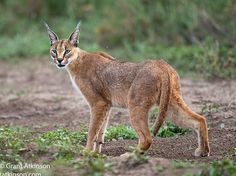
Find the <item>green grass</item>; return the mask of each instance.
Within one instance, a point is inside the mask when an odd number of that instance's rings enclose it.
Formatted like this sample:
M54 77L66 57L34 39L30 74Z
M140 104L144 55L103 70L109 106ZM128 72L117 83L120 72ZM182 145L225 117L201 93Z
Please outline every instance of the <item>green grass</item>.
M220 105L216 103L204 103L203 107L201 109L201 113L204 114L209 114L214 113L219 111Z
M235 176L236 174L236 165L234 161L227 159L220 161L213 161L209 166L204 168L199 175L200 176L219 176L226 175Z
M163 124L161 128L159 129L158 134L159 137L172 137L176 135L182 135L186 134L186 133L191 131L190 129L186 128L182 128L168 121L167 122Z
M186 134L186 133L191 131L190 129L186 128L184 128L180 127L169 121L165 121L159 130L157 135L160 137L171 137L177 135L182 135ZM153 106L150 111L149 114L149 119L154 122L155 122L156 119L158 115L158 110L157 106ZM152 128L151 131L153 130Z
M19 173L41 173L44 175L53 175L57 173L59 168L62 175L66 175L69 171L75 173L82 175L96 175L101 176L106 173L115 174L113 168L116 163L111 163L106 156L96 153L84 150L83 146L86 140L86 134L85 129L78 131L72 131L65 128L60 128L40 134L35 133L28 128L17 126L5 126L0 128L0 141L1 139L0 148L0 165L5 165L8 163L14 164L25 163L34 163L38 161L45 164L50 164L51 168L49 169L26 169L22 170L10 168L4 168L0 169L0 172ZM197 176L209 176L232 175L236 174L236 168L235 163L231 160L223 160L221 161L215 161L204 166L198 163L192 163L188 161L173 161L172 167L176 169L181 168L198 168L202 171ZM125 139L135 139L135 134L133 129L125 124L108 128L108 131L105 136L110 139L122 137ZM149 157L145 155L141 155L135 148L132 147L133 155L126 160L127 167L132 168L144 163L148 163ZM172 125L168 123L165 125L170 129L172 129ZM26 160L25 156L26 152L29 156ZM44 157L50 157L47 159Z
M137 136L135 131L131 126L122 124L123 125L119 125L113 126L107 129L105 137L105 140L120 139L137 139ZM184 128L179 127L168 121L166 122L164 122L164 123L160 129L159 128L158 135L160 137L172 137L176 135L183 135L190 131L190 129ZM152 129L151 130L152 132Z
M83 150L81 143L86 141L85 140L87 135L86 132L82 131L74 132L64 128L61 128L54 130L41 135L36 139L37 147L38 147L38 151L42 153L48 151L48 150L53 148L55 153L54 152L54 157L57 158L61 158L69 160L71 159Z
M123 125L119 125L113 126L108 128L105 135L105 140L109 140L107 141L114 139L136 139L137 137L135 131L131 126L122 124Z
M26 128L21 127L17 126L12 126L8 127L1 127L0 130L0 142L1 140L0 146L0 150L3 151L10 149L14 151L18 151L25 147L25 145L30 141L29 139L31 135L30 131Z
M205 165L198 163L194 163L190 165L186 162L181 162L180 160L181 165L186 168L187 167L196 167L201 168L199 173L196 174L188 173L184 175L189 176L235 176L236 174L236 165L234 161L229 159L224 159L220 161L214 161L210 163L206 163Z
M29 129L17 126L10 126L8 127L1 127L0 130L0 154L0 161L10 162L15 163L21 162L23 160L20 155L27 147L27 143L28 145L31 141L32 143L32 135L30 130Z

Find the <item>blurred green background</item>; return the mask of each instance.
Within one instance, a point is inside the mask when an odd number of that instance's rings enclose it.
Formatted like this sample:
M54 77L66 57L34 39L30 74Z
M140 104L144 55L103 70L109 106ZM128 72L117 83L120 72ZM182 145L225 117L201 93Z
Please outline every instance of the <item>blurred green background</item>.
M88 51L104 50L113 56L125 60L139 61L145 59L154 59L163 58L176 68L182 74L199 74L205 77L236 78L236 0L69 0L65 1L51 0L0 0L0 60L10 60L27 58L31 58L48 55L49 51L49 41L42 21L46 21L55 32L62 38L67 38L76 26L78 19L82 21L79 47Z

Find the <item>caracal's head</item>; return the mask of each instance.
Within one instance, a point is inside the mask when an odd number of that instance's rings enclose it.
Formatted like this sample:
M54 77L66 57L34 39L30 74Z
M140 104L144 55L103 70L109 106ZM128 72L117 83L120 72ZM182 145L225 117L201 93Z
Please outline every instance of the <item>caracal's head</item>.
M53 61L57 66L59 68L64 68L70 64L73 60L77 59L78 55L76 51L77 51L77 45L80 29L80 22L79 22L76 27L73 33L72 33L68 39L59 39L55 32L52 31L46 23L45 24L46 29L47 27L47 31L50 41L51 45L50 50L50 54Z

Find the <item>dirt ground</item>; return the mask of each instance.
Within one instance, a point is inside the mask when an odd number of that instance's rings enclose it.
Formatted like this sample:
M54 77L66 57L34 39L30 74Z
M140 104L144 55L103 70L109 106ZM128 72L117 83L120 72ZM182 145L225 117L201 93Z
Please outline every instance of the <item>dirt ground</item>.
M89 116L89 108L82 96L75 91L70 83L69 76L65 70L60 70L50 63L49 58L36 58L31 60L24 60L17 64L1 63L0 68L0 125L15 124L30 127L37 131L41 132L51 130L60 127L66 127L74 130L88 124ZM160 162L157 158L174 159L187 159L201 161L208 161L221 159L228 156L236 160L235 152L236 144L236 80L218 80L212 81L184 78L181 82L183 97L193 110L200 113L204 112L209 125L209 138L211 150L211 156L206 158L196 158L192 155L197 145L197 137L195 133L191 132L185 135L167 138L163 138L157 137L148 154L152 158L147 164L138 169L140 174L147 171L152 172L148 168L154 163ZM137 140L119 140L105 143L104 147L102 152L107 155L116 157L128 151L130 146L136 146ZM122 109L113 109L110 115L110 125L121 123L129 123L129 119L127 111ZM132 175L132 169L127 171L123 170L119 174Z

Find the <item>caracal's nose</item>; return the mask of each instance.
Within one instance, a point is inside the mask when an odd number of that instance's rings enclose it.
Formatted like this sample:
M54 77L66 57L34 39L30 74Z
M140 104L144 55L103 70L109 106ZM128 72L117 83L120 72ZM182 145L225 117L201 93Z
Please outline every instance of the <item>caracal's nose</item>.
M61 63L63 60L64 59L58 58L57 60L60 65Z

